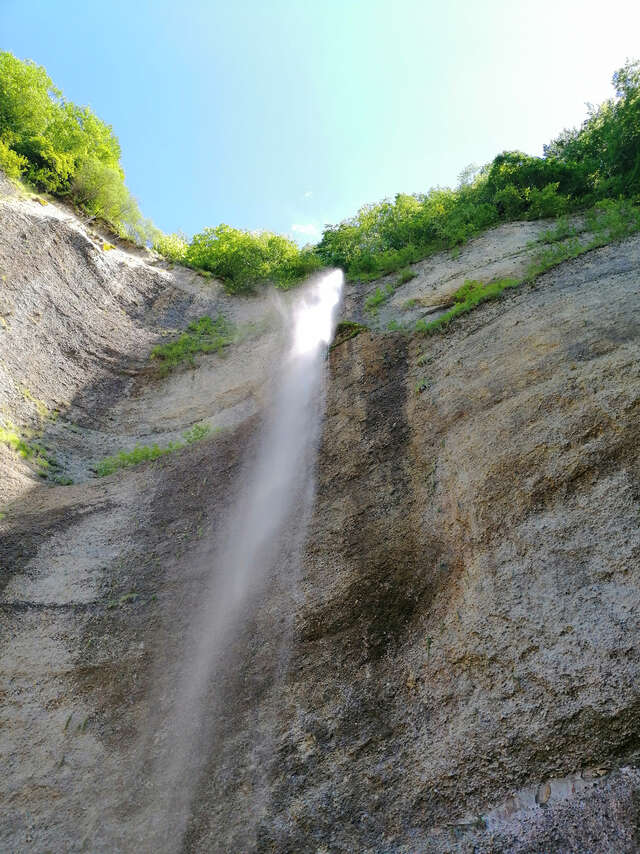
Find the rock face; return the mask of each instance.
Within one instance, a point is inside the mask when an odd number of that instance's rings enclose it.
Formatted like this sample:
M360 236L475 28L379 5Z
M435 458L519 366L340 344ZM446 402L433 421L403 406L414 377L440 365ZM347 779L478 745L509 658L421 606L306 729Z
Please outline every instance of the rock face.
M640 848L640 238L633 238L575 259L461 319L445 334L432 337L365 331L333 347L328 360L327 408L317 470L316 500L298 575L279 574L255 603L239 635L201 751L205 761L182 850L192 852L638 852ZM210 564L212 545L257 431L280 338L275 321L222 356L199 357L196 367L160 378L148 366L152 345L201 314L222 312L241 325L268 314L270 301L227 299L218 285L118 249L105 251L68 212L11 197L0 202L3 328L0 332L3 413L16 425L38 429L77 483L61 487L39 482L27 464L0 444L3 484L0 627L1 715L0 849L10 851L158 851L158 832L172 820L156 814L144 756L162 750L162 710L171 703L180 643ZM416 265L417 277L398 290L384 312L405 311L406 299L428 301L465 279L518 274L533 234L531 224L510 224L472 242L456 259L447 254ZM89 476L92 462L120 448L169 439L200 421L226 429L165 458L100 479ZM362 298L349 290L346 314L361 319ZM33 400L62 411L53 424Z

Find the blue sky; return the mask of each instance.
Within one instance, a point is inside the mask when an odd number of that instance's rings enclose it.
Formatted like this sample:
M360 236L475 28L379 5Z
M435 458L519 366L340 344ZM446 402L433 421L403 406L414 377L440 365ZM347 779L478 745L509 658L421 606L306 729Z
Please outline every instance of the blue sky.
M265 228L314 241L323 224L343 220L363 204L402 192L423 192L433 186L454 184L465 165L489 161L499 150L518 148L533 154L542 154L542 145L564 127L578 124L585 115L585 102L597 103L611 94L610 74L628 58L640 56L640 3L623 0L593 3L588 0L341 0L182 0L108 0L0 0L0 48L42 64L70 100L87 105L113 126L121 142L128 183L146 213L165 231L182 229L188 234L221 222L249 229Z

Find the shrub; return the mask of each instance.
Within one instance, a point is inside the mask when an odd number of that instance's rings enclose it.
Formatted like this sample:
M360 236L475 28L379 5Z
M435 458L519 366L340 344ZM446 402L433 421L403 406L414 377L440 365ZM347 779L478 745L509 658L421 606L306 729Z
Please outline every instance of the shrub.
M170 261L187 264L205 273L221 277L229 293L247 293L266 280L287 289L324 265L343 267L350 279L367 281L406 267L436 251L459 247L476 234L502 220L557 216L608 199L631 199L640 193L640 64L629 62L613 75L615 97L590 110L581 127L566 131L546 146L542 157L534 157L519 151L503 151L481 169L466 169L456 189L434 188L425 193L397 194L394 199L362 206L353 217L325 228L318 246L300 248L287 237L264 231L253 232L224 225L204 229L187 244L182 234L161 235L143 215L124 182L120 147L113 130L87 107L80 107L64 99L43 68L0 51L0 167L13 177L22 176L39 188L71 200L91 216L104 220L121 236L139 243L151 243ZM606 221L607 234L624 234L631 222L622 211L601 211L595 219Z
M529 219L534 219L559 216L567 210L568 204L568 199L564 196L560 195L558 191L559 185L558 181L547 185L540 190L534 187L529 190L528 195L529 206L528 213Z
M634 233L640 229L640 208L629 200L620 199L616 200L609 199L599 202L587 215L587 225L597 235L602 234L607 242L624 238Z
M537 240L541 243L545 243L549 244L564 240L577 235L577 230L575 226L571 224L569 220L566 216L562 216L557 221L553 227L544 231Z
M223 280L228 293L250 292L258 283L271 281L281 288L287 289L309 273L319 269L321 262L312 250L305 248L300 250L295 242L286 237L265 231L253 232L233 228L224 223L214 228L207 228L194 236L186 251L185 260L191 266L206 270Z
M517 287L522 282L514 279L501 279L485 284L476 280L467 280L452 296L454 303L453 307L432 321L428 322L421 320L416 323L415 331L430 334L446 328L455 318L470 312L479 304L498 299L505 290Z
M508 184L496 192L494 198L494 202L499 212L505 219L510 220L518 219L524 212L526 208L526 201L522 192L512 184Z
M337 324L336 330L334 335L334 339L329 348L330 351L334 349L347 341L365 331L369 331L368 327L355 321L342 321Z
M166 234L158 233L153 243L153 248L162 255L169 261L173 263L185 263L188 244L186 236L179 232L178 233Z
M39 476L45 478L51 475L53 480L58 476L52 473L49 469L58 469L59 465L40 444L21 435L13 425L7 422L4 426L0 424L0 442L7 445L22 458L29 461L34 465Z
M0 426L0 442L9 446L24 459L29 459L33 456L34 452L32 448L11 425L7 426Z
M452 294L453 307L432 321L419 320L414 327L416 332L430 334L445 329L455 318L472 310L479 304L499 298L505 290L517 287L525 281L531 281L537 276L566 261L577 257L591 250L640 231L640 207L629 200L603 200L587 213L587 223L594 236L590 239L579 238L575 229L566 218L561 218L555 228L544 232L538 240L544 247L532 259L523 279L501 279L487 284L469 279Z
M26 168L28 164L27 158L14 151L4 142L0 138L0 168L9 178L18 179Z
M373 294L370 294L365 301L365 310L376 313L378 307L390 298L394 291L393 285L389 284L383 289L378 286Z

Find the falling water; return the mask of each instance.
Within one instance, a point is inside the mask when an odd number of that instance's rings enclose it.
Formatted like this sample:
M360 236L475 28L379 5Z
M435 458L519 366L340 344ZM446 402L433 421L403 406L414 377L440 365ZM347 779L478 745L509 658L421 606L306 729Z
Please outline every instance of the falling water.
M201 598L201 613L193 620L194 634L177 693L178 699L171 721L165 724L165 753L169 758L153 774L161 776L165 802L154 805L154 828L145 841L155 836L152 850L179 851L192 805L201 757L211 745L200 744L207 732L207 719L214 713L210 692L230 644L245 616L247 606L260 590L276 561L282 561L283 538L303 540L305 520L312 491L313 467L322 412L322 385L326 348L332 337L344 279L341 271L331 271L309 284L290 306L290 343L274 383L274 397L256 454L247 472L213 560L211 585Z

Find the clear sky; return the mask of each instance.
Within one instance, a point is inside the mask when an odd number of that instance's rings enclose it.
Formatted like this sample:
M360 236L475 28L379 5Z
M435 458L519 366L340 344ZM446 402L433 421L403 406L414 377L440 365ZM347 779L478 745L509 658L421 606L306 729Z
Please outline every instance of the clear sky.
M0 48L42 64L70 100L88 105L114 128L121 142L127 181L144 211L165 231L181 229L190 235L205 226L225 222L236 227L265 228L313 240L323 225L352 215L360 205L402 192L423 192L433 186L454 184L465 165L485 163L501 150L516 148L535 154L564 127L578 124L585 115L585 102L597 103L611 95L610 76L627 58L640 58L640 1L631 0L327 0L107 0L0 0Z

